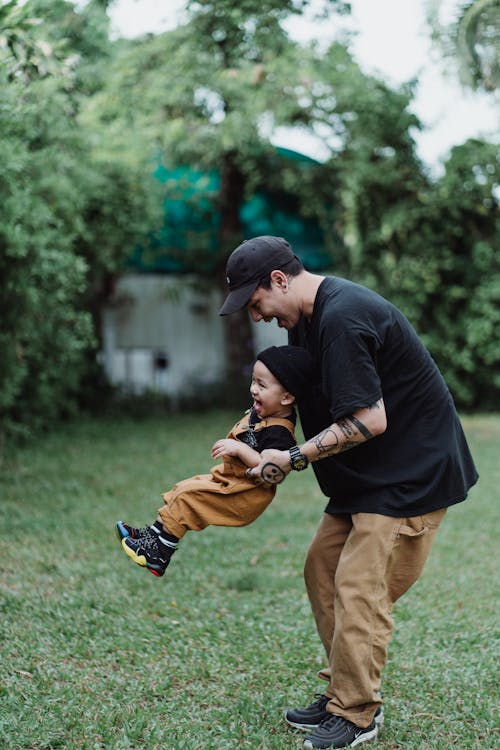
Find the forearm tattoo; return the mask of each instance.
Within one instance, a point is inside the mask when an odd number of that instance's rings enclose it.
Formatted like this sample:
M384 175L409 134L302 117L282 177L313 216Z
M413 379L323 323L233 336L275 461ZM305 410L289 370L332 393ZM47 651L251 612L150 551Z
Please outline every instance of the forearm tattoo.
M309 441L310 442L314 443L319 453L319 457L323 457L323 455L330 455L328 454L338 452L339 438L333 429L328 428L316 436L316 437Z
M327 428L308 442L314 444L318 452L318 459L323 458L346 451L363 443L374 437L367 427L355 416L351 415L343 418L333 425ZM381 407L381 401L368 408L377 409Z

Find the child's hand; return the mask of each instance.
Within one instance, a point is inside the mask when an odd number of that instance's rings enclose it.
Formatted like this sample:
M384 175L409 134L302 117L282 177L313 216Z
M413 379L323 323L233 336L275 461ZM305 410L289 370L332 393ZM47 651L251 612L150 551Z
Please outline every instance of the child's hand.
M226 438L218 440L213 446L211 450L211 454L213 459L219 458L225 455L233 456L237 456L239 454L240 442L233 439Z

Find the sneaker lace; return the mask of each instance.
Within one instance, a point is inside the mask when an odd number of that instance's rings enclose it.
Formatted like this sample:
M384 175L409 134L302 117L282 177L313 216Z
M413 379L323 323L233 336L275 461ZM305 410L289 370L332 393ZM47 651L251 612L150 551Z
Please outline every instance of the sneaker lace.
M329 697L324 695L325 694L315 694L314 696L317 700L312 703L310 707L311 708L317 708L321 710L323 710L326 706L330 699Z
M138 538L146 535L148 532L152 532L150 526L146 526L144 527L140 527L135 529L135 532Z
M344 718L334 714L330 714L322 720L319 726L322 729L331 730L338 722L347 722Z
M152 531L150 527L145 527L142 531L140 538L138 540L142 548L146 551L158 551L158 535Z

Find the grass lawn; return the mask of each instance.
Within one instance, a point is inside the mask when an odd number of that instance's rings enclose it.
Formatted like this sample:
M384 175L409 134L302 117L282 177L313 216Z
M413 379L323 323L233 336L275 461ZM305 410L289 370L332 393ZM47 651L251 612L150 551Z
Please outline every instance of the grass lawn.
M5 750L101 750L234 750L277 750L302 747L303 735L286 727L281 715L286 706L307 704L326 685L315 676L324 661L302 581L302 562L325 503L310 470L289 477L266 514L246 529L209 528L202 533L186 535L164 578L158 579L127 560L114 536L114 522L121 517L140 526L154 519L161 495L178 479L209 470L211 442L226 433L238 414L218 412L195 416L171 416L161 420L95 420L69 425L29 446L7 451L0 468L0 749ZM449 510L421 581L395 607L396 626L384 679L386 722L376 746L381 750L494 749L496 742L494 714L498 657L496 648L498 557L496 498L500 484L500 416L467 418L463 421L481 476L468 501Z

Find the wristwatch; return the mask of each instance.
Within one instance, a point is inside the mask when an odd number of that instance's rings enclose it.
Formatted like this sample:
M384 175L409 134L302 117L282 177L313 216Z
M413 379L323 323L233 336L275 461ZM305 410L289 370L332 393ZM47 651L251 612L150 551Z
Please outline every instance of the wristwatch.
M309 464L309 460L305 455L301 453L300 448L296 445L289 449L290 459L291 466L292 470L299 471L305 470Z

